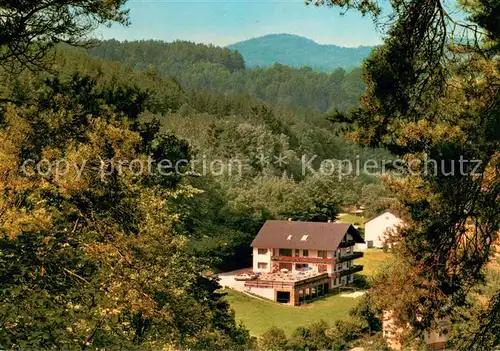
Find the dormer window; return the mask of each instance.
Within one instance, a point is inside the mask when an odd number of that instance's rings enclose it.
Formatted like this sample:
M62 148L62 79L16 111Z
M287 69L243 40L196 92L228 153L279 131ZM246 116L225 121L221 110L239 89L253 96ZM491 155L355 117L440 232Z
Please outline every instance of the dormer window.
M291 240L293 236L292 235L288 235L287 240Z
M301 241L307 241L308 235L303 235L301 239Z

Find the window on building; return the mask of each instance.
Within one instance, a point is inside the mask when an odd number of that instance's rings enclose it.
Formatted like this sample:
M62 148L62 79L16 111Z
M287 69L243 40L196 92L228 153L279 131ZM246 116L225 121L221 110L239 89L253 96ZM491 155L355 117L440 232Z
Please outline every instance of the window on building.
M279 251L279 256L283 256L290 257L292 256L292 249L284 249L280 248Z
M268 250L266 249L258 249L258 254L261 255L266 255L268 252Z
M261 269L267 269L268 264L264 262L259 262L258 264L258 268Z
M322 250L318 250L318 257L323 258L327 258L327 251Z
M304 250L303 249L302 254L304 257L308 257L308 250Z
M296 270L301 270L299 269L307 268L308 266L308 264L296 264L295 267Z
M296 257L300 256L300 250L299 249L295 249L295 255Z

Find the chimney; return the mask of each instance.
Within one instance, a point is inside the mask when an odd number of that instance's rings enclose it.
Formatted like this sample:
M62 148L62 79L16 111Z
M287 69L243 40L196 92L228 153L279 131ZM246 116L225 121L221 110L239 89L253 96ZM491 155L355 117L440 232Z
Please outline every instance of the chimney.
M288 221L292 221L292 218L288 218Z
M326 222L331 223L333 221L330 219Z

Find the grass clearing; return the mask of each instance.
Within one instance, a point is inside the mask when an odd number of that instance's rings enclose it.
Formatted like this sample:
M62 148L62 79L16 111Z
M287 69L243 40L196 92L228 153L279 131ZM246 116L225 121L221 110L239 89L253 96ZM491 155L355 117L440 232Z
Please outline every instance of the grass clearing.
M241 321L250 331L252 335L257 336L261 335L272 326L276 326L283 329L289 336L298 326L307 326L322 319L331 324L336 321L347 317L350 310L358 303L359 299L344 297L338 295L332 295L315 301L307 305L295 307L280 305L274 302L256 299L245 294L228 289L226 298L235 312L237 321Z
M391 253L385 252L381 249L369 249L364 251L364 257L360 259L356 260L356 264L364 265L363 271L359 274L368 277L373 277L380 266L391 258Z
M361 226L364 224L365 218L362 216L351 214L345 214L347 215L340 216L338 220L341 223L346 223Z

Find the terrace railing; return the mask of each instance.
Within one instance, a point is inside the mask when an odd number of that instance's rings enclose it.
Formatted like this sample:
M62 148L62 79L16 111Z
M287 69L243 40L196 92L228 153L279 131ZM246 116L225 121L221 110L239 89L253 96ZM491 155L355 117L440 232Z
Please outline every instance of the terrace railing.
M332 257L334 258L311 257L307 256L272 256L272 261L286 262L299 263L316 263L325 264L340 263L364 257L364 253L360 252L354 252L352 253L338 258Z
M346 270L343 270L337 273L338 275L343 276L349 275L362 271L364 267L363 265L353 265L353 266Z
M364 253L362 252L354 252L349 254L348 254L336 259L337 264L338 263L340 263L352 260L357 259L364 257Z
M337 260L334 258L323 258L319 257L299 256L272 256L272 261L288 262L305 263L317 263L330 264L335 262Z
M319 280L328 279L328 273L321 274L310 277L306 277L303 279L295 281L266 280L265 278L248 281L245 281L245 287L264 288L270 288L287 289L289 290L315 282Z
M250 281L246 281L245 283L245 287L262 288L271 288L286 289L290 289L294 287L294 282L269 281L259 280L254 280Z

